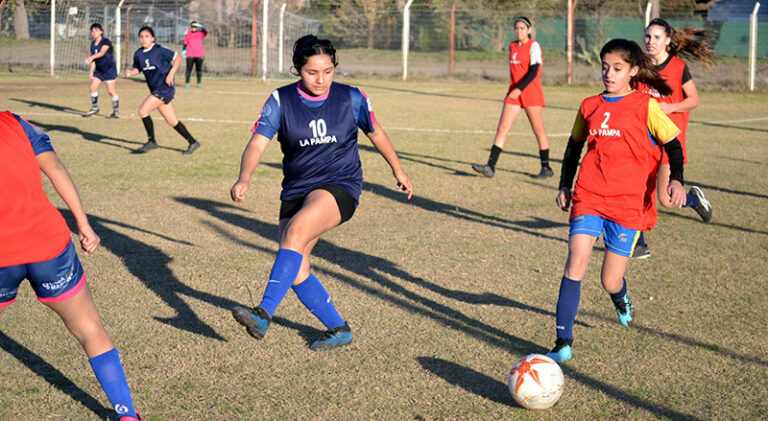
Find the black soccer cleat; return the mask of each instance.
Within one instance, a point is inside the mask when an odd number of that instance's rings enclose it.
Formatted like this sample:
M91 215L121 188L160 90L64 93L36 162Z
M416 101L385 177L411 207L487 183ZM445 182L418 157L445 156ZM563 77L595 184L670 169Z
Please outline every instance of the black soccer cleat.
M489 165L473 164L472 165L472 169L486 177L491 178L495 175L495 171L494 168Z
M540 173L534 176L533 177L533 178L540 179L548 178L553 176L554 174L553 170L548 166L544 166L543 168L542 166Z
M133 152L137 153L145 153L151 150L158 148L160 146L154 141L149 141L146 143L138 149Z
M99 112L99 108L97 107L92 107L89 111L83 114L82 117L90 117L98 113Z
M188 149L181 154L185 155L189 155L193 153L195 151L200 148L201 144L199 141L195 141L194 143L189 144Z

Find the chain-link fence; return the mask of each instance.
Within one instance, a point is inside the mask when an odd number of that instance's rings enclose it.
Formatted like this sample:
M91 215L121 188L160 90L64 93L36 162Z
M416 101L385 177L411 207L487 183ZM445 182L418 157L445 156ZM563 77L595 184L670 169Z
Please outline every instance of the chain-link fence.
M266 37L261 33L265 24L263 4L260 0L199 0L193 1L157 0L135 4L129 0L121 8L121 62L130 65L133 53L138 46L137 30L145 25L153 27L158 43L179 50L190 20L198 20L207 28L205 71L220 76L265 76L273 77L286 73L290 67L290 50L295 39L309 32L332 39L341 51L342 71L361 77L396 77L402 72L403 13L396 0L327 0L289 4L292 13L271 0L267 0ZM493 10L429 7L416 1L411 12L409 74L413 77L460 77L502 79L509 77L505 56L508 43L514 39L512 24L515 16L525 14L534 21L535 37L545 51L544 83L563 84L566 77L566 2L541 2L538 10L526 2L511 2L511 7ZM662 10L662 16L675 27L696 27L709 29L713 35L713 46L720 64L711 68L690 62L698 86L711 90L730 90L744 88L747 83L749 44L749 18L753 5L751 1L719 1L707 9ZM0 11L0 71L18 66L48 70L50 58L51 0L8 0ZM621 7L605 1L602 9L576 7L574 34L574 82L579 83L597 83L599 75L594 69L599 63L598 51L606 40L620 37L642 42L645 17L643 3ZM55 24L55 72L66 74L84 73L88 70L84 60L88 54L89 26L95 22L101 23L107 36L115 43L115 2L57 1ZM758 90L768 90L768 7L767 3L760 11L757 24ZM456 59L453 74L449 74L448 49L452 33L455 41ZM26 27L28 39L21 35L20 26ZM22 13L19 4L27 6ZM21 15L27 17L23 26Z
M120 10L121 36L116 36L116 2L82 1L56 2L54 25L54 73L59 74L75 74L87 72L88 66L84 60L89 55L90 25L98 22L104 29L104 36L110 39L115 47L120 46L120 58L115 57L121 65L130 67L134 51L139 48L138 31L143 26L152 26L157 43L179 51L192 19L203 24L208 34L204 41L206 58L205 65L207 73L224 76L262 75L266 61L268 74L275 75L288 71L293 42L303 34L319 32L320 22L288 12L271 0L254 8L252 2L226 2L229 8L222 2L213 2L213 6L199 2L186 2L169 0L139 3L126 2ZM7 68L19 67L49 70L51 60L51 2L42 0L9 1L0 10L0 62ZM266 23L267 33L264 37L265 20L264 4L267 4ZM19 4L24 6L25 11L19 12Z

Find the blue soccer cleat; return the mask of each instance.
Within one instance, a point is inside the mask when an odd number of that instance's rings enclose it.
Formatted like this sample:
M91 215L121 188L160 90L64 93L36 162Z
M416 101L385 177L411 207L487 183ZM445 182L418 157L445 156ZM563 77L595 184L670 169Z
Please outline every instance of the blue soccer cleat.
M627 327L633 320L634 307L629 297L626 293L620 302L613 302L620 322L623 326Z
M558 363L563 363L563 362L572 358L572 340L557 338L555 346L551 351L545 355Z
M354 339L349 325L345 323L343 326L336 327L327 331L317 340L310 345L310 349L314 351L319 351L328 350L349 344Z
M271 321L271 318L267 312L259 306L251 309L241 306L237 306L232 309L232 315L241 325L245 326L248 333L256 339L262 339L266 333Z

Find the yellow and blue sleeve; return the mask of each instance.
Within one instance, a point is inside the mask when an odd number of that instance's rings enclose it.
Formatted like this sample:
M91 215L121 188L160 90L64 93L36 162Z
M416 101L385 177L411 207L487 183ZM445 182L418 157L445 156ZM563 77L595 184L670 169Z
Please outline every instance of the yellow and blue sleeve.
M583 142L587 139L588 135L588 127L587 123L580 110L579 110L576 117L572 127L571 136L575 141L579 142Z
M652 136L663 144L675 138L681 133L679 129L661 109L658 103L655 99L651 98L648 106L649 108L647 126Z

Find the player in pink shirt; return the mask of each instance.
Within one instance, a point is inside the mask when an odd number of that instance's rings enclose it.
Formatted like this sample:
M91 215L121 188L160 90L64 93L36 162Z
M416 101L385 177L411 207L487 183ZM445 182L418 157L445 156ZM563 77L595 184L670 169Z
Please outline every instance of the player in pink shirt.
M207 37L207 32L203 26L196 21L192 21L184 39L184 46L181 53L186 57L186 72L185 70L186 82L185 87L190 88L190 78L193 64L195 66L197 78L197 87L202 88L201 82L204 54L203 38Z

